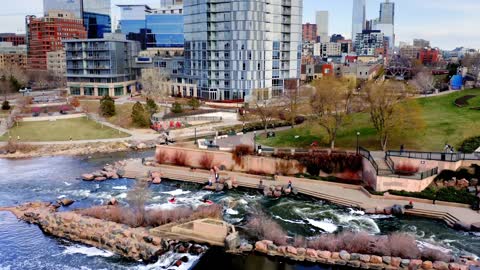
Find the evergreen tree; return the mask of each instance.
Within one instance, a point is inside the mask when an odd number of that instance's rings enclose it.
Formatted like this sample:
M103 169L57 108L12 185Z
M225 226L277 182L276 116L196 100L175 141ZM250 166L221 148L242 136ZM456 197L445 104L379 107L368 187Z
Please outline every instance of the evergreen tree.
M102 116L107 117L111 117L115 115L116 114L115 109L115 102L112 97L108 96L110 95L106 95L101 99L100 104L100 111Z
M172 105L171 112L176 114L184 112L183 111L183 109L181 104L177 102L174 102Z
M188 101L188 105L193 109L191 110L195 110L199 108L200 106L200 101L196 98L192 98Z
M10 107L9 101L5 100L2 105L2 110L10 110L11 106Z
M138 127L148 127L150 122L149 119L149 115L145 110L143 105L139 102L136 102L132 108L132 112L131 115L133 124Z
M152 115L158 112L158 107L154 100L149 98L147 98L146 103L146 110L150 113L148 114Z

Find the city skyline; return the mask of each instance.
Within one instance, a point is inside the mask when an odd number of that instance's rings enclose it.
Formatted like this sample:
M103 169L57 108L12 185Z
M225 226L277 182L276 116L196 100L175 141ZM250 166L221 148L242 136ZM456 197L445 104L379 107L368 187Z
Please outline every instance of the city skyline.
M395 27L397 46L400 41L412 43L413 38L422 38L431 41L432 46L444 49L451 49L462 46L480 49L480 36L476 35L475 27L480 21L476 15L480 10L480 2L473 0L460 0L453 2L449 0L425 0L420 2L416 0L404 0L400 1L393 1L396 5L396 16ZM330 34L343 34L347 39L351 37L352 0L339 1L329 0L304 0L304 7L303 22L315 23L315 12L320 9L329 11ZM13 3L4 3L0 16L0 32L25 33L24 16L30 14L39 16L43 14L43 0L18 0ZM112 0L112 20L116 22L119 17L119 9L114 6L118 4L144 3L158 8L160 4L160 0ZM381 0L367 0L367 19L373 19L378 17Z

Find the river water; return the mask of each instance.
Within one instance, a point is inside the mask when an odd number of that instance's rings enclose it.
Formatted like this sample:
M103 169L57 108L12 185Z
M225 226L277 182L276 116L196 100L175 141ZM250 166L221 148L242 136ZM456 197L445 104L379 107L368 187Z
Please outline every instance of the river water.
M165 181L160 185L150 187L153 195L147 206L153 208L170 208L185 205L196 207L201 204L201 199L205 197L224 205L224 219L241 228L245 223L249 213L254 209L261 208L292 235L312 236L324 232L333 232L342 230L365 231L372 234L386 234L396 231L408 232L415 235L421 245L450 251L457 254L480 254L480 234L461 232L450 229L444 223L432 220L406 217L399 218L381 215L366 215L360 211L341 207L305 197L269 199L254 191L239 190L214 194L210 192L200 190L198 185L169 181ZM80 208L102 204L114 196L123 204L129 189L135 184L132 180L123 179L98 183L81 181L78 177L83 173L101 169L106 163L127 158L150 157L152 152L122 153L84 157L52 157L16 160L0 160L0 206L10 206L32 201L53 201L65 197L77 200L69 209ZM12 214L0 211L0 270L13 269L165 269L179 254L167 254L155 264L145 265L140 262L132 262L106 251L74 243L43 234L37 226L18 221ZM236 256L227 254L217 249L211 249L201 257L191 257L189 262L179 269L331 269L331 268L305 264L295 264L280 260L275 260L260 256ZM178 200L175 205L169 204L168 200L174 194Z

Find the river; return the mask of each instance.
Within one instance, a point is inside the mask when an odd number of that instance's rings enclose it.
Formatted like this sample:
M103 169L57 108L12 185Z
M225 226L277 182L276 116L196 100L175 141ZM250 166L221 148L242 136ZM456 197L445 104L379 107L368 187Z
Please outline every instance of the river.
M200 204L201 198L207 197L217 203L236 202L232 208L225 207L224 219L242 228L251 209L261 208L292 235L312 236L324 232L344 230L364 231L374 234L386 234L396 231L413 233L422 245L451 251L457 254L480 254L480 234L461 232L451 229L441 222L427 219L378 215L366 215L360 211L341 207L305 197L274 199L265 198L255 191L239 190L214 194L210 192L200 190L198 185L169 181L165 181L160 185L152 186L152 197L147 207L169 208L183 205L195 206ZM0 159L0 206L10 206L32 201L54 201L60 198L70 198L77 201L68 209L80 208L102 204L114 196L122 203L128 191L134 185L134 180L122 179L99 183L81 181L78 177L83 173L99 169L107 163L127 158L150 157L152 152L142 153L121 153L97 155L93 157L51 157L15 160ZM7 212L0 212L0 270L13 269L161 269L179 254L167 254L158 263L149 265L125 260L107 251L89 247L43 234L37 226L18 221L13 215ZM227 254L217 249L211 249L201 257L191 257L189 262L180 269L331 269L333 268L304 264L296 264L282 260L275 260L260 256L236 256ZM167 201L172 195L176 196L178 203L174 206Z

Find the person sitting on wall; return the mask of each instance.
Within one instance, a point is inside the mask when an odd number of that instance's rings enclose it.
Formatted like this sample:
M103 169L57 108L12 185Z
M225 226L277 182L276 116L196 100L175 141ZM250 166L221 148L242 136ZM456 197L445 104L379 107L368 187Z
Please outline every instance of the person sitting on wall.
M292 189L292 183L291 179L288 183L287 187L290 189Z
M414 208L413 203L412 201L409 201L409 204L405 206L405 209L413 209Z

